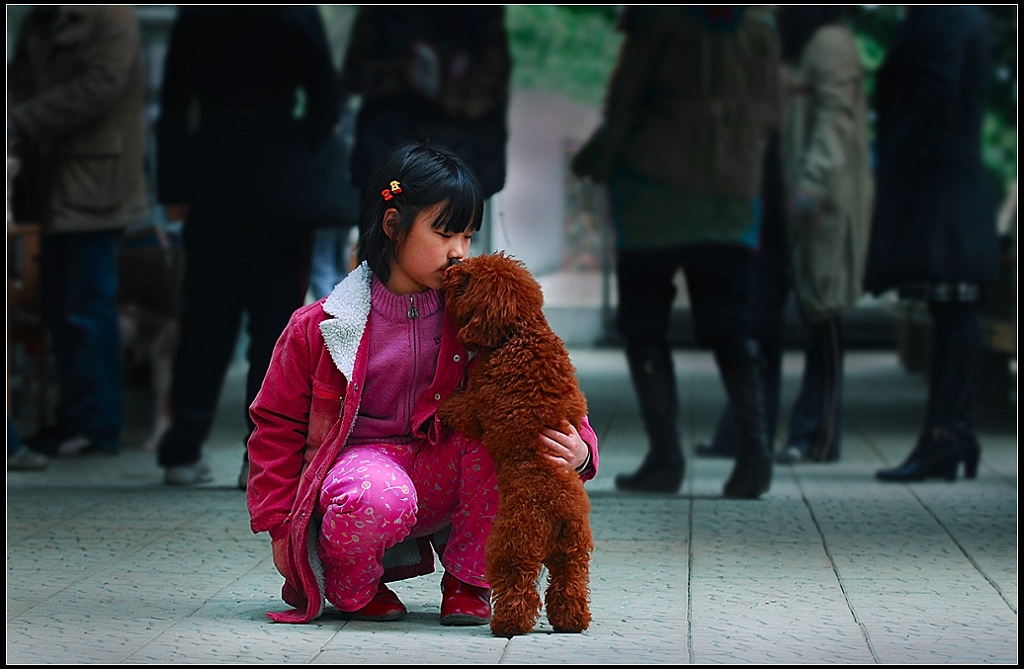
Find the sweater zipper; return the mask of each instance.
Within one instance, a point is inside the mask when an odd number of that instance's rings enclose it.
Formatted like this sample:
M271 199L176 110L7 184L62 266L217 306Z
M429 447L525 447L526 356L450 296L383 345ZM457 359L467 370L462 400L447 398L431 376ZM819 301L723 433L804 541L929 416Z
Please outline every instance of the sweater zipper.
M416 319L419 315L418 311L415 306L414 301L414 297L411 293L409 296L409 308L407 314L408 318L412 319Z

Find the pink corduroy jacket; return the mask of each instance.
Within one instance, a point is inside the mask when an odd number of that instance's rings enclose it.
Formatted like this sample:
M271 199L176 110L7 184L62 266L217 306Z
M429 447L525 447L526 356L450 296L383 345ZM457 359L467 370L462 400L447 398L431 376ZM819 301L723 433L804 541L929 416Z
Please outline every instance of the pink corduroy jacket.
M249 410L256 427L248 443L250 476L246 493L252 532L270 532L275 540L286 536L288 561L296 582L285 581L281 598L294 609L267 614L277 622L306 623L320 616L324 607L324 577L316 546L319 532L314 512L325 475L346 444L358 412L366 370L372 273L365 263L356 268L326 298L296 311L279 339L261 389ZM465 384L471 357L457 340L455 330L446 314L435 378L417 404L411 419L412 434L418 438L436 441L446 429L435 416L439 403ZM444 537L434 536L407 539L384 552L385 581L392 581L429 573L434 569L433 546L443 544ZM585 481L595 476L599 460L596 435L585 417L580 435L591 448L592 466L582 475Z

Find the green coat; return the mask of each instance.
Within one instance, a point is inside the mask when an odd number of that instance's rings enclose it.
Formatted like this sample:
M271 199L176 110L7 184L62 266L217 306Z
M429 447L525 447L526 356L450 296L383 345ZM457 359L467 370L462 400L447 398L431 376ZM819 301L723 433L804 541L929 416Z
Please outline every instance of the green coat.
M870 164L863 70L852 32L840 25L828 25L819 29L804 48L798 65L785 65L785 109L780 148L782 153L784 183L788 195L798 188L813 192L825 202L825 213L813 227L797 224L791 216L786 219L792 262L794 292L806 316L812 320L834 316L853 305L862 292L872 205L872 176Z
M758 214L756 203L761 187L764 152L780 118L779 83L780 45L773 10L762 6L702 10L685 6L629 6L622 25L626 35L607 95L602 124L574 157L572 166L575 174L609 185L619 246L647 247L706 242L739 242L757 232Z

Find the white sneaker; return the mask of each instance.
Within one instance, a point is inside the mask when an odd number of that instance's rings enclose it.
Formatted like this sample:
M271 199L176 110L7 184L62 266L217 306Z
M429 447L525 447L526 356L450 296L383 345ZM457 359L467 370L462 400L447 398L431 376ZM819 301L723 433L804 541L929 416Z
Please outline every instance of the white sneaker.
M213 481L212 473L209 465L202 458L194 464L169 467L165 469L164 482L167 485L178 485L189 486Z
M807 459L802 450L795 446L790 445L784 448L776 457L776 462L780 464L796 464L806 461Z
M58 456L68 456L77 455L93 445L89 438L82 435L77 435L63 441L58 445L57 452Z

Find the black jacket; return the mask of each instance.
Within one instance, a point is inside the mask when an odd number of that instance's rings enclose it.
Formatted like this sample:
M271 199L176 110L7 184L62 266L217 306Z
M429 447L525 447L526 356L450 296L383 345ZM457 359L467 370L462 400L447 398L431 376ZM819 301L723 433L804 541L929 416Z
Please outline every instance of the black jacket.
M504 21L504 9L500 6L443 7L371 5L360 8L342 70L342 82L346 92L362 96L351 165L352 179L361 190L379 161L395 146L413 140L442 144L454 151L475 170L485 198L504 188L506 172L507 115L511 61ZM416 52L427 52L437 66L431 73L416 68ZM417 73L424 74L421 81L416 80Z
M877 140L876 209L870 242L865 290L878 294L911 282L932 281L982 282L996 278L998 264L994 189L982 161L982 123L986 105L986 83L991 73L991 49L986 12L978 6L913 6L892 44L876 79Z
M316 160L339 120L340 104L337 75L321 19L316 6L182 6L170 35L161 92L161 108L157 127L158 197L163 204L189 203L193 212L216 216L220 211L237 218L305 220L311 216L325 192L323 163Z

